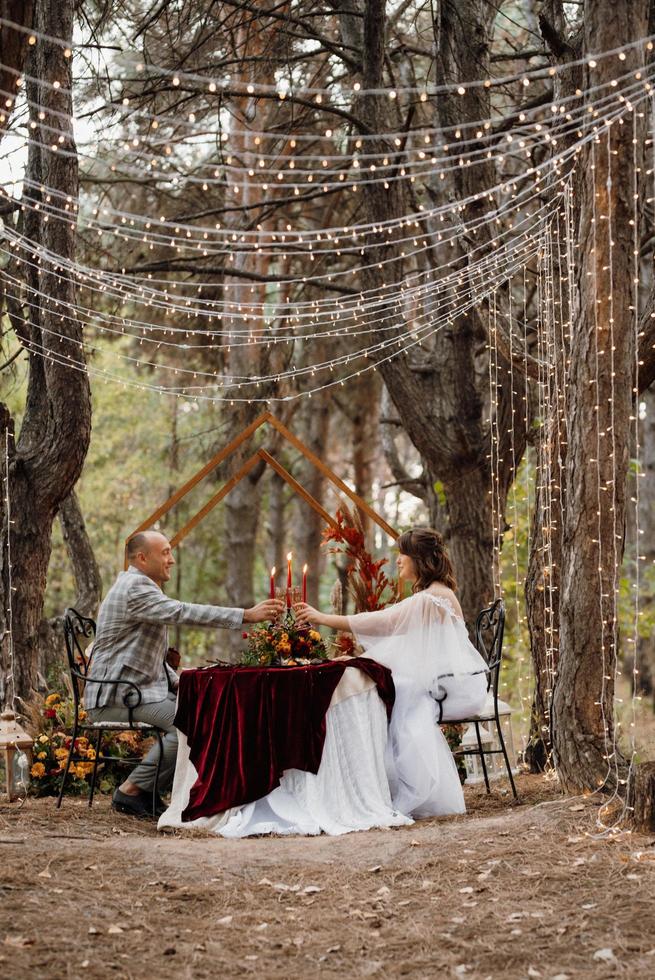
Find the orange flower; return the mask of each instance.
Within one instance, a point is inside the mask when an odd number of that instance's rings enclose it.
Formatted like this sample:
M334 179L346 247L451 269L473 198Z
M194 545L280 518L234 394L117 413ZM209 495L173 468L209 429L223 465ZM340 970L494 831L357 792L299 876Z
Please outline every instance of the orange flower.
M41 779L45 774L45 768L44 763L38 762L33 764L30 771L33 778Z

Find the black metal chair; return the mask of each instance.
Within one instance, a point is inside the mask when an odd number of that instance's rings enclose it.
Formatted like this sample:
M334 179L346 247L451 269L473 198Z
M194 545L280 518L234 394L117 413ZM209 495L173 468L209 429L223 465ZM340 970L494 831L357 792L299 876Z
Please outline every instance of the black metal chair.
M487 793L491 793L485 755L502 754L504 759L507 772L514 798L518 799L517 792L502 730L499 712L498 697L505 618L505 610L503 600L499 598L480 612L476 620L475 631L476 647L487 663L487 691L493 693L492 710L484 710L478 715L464 718L448 719L448 722L474 725L477 739L477 747L455 749L454 755L477 755L480 759ZM479 726L484 723L495 723L500 748L485 747L482 742ZM442 721L447 692L435 698L439 706L438 723Z
M93 677L90 673L93 649L88 655L82 640L95 638L96 625L93 619L82 615L73 608L67 608L64 617L64 633L74 706L73 730L60 791L56 806L60 809L72 760L76 755L76 740L80 732L95 732L95 756L90 787L88 805L92 806L97 777L97 770L99 761L133 765L138 759L112 756L102 756L100 752L103 733L111 731L153 731L159 742L159 755L153 789L152 812L156 816L157 787L161 762L163 754L162 730L148 724L133 720L133 710L140 705L142 697L141 691L135 683L125 680ZM127 687L122 699L128 711L128 721L120 721L94 722L80 718L85 685L99 683Z

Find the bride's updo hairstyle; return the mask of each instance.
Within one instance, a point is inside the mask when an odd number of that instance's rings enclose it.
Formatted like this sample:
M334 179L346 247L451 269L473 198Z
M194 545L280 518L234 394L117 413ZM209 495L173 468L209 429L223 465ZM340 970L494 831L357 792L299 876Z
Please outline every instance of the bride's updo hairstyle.
M414 528L401 534L397 541L397 546L400 552L413 560L417 573L417 580L413 587L414 592L425 589L433 582L438 582L455 591L457 586L454 570L450 559L445 550L442 536L436 530L429 528Z

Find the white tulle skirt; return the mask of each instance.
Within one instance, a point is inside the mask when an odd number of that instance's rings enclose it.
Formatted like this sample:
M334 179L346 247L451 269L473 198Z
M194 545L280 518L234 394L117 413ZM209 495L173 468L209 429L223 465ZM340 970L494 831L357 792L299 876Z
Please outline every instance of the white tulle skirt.
M455 761L444 736L437 723L437 705L433 699L410 680L401 676L394 678L396 697L388 734L385 762L393 806L401 812L416 818L461 813L465 812L464 797Z

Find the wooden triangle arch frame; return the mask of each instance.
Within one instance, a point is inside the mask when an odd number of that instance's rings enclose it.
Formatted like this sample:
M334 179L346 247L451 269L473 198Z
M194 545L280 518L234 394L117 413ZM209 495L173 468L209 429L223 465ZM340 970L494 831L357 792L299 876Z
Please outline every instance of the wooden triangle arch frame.
M353 491L317 456L278 419L269 412L265 412L260 415L227 445L214 456L192 477L141 523L126 539L126 543L135 534L148 529L182 499L207 475L232 454L264 424L269 424L279 432L285 440L305 456L320 472L388 535L395 540L399 535L369 504ZM260 447L239 469L171 539L171 545L175 546L181 542L254 467L261 460L272 467L300 497L304 499L330 526L337 527L336 521L309 492L301 486L282 464L264 449Z

